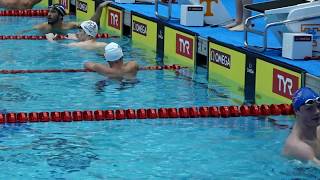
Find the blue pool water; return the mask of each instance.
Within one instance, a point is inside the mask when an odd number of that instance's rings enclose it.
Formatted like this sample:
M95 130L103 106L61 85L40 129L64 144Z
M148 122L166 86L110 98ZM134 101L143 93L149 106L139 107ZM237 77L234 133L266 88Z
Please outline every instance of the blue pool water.
M295 161L289 160L281 156L282 145L289 132L289 128L282 128L264 118L249 117L221 119L213 118L184 119L133 120L94 122L5 124L0 126L0 179L139 179L284 179L289 178L316 179L319 175L318 169ZM109 80L94 73L51 73L0 75L0 108L10 112L17 112L112 109L206 106L217 105L234 105L242 99L235 100L233 94L224 86L217 84L208 85L202 74L192 79L179 76L170 71L140 71L138 75L139 83L132 85ZM58 43L50 43L46 41L7 41L0 41L0 69L80 69L85 61L103 62L102 58L95 53L73 48L67 48ZM141 66L156 65L156 55L147 50L132 46L129 38L101 40L105 42L116 41L124 47L125 59L135 59ZM0 34L10 35L45 20L44 18L31 18L25 23L19 18L0 17L0 22L7 22L0 25ZM280 124L292 125L292 117L272 117Z
M287 160L280 156L281 146L288 131L275 128L265 121L252 118L231 118L226 120L220 119L179 119L116 121L100 122L58 123L40 123L4 126L1 128L0 175L1 179L22 179L79 179L120 179L223 179L233 177L237 179L264 179L268 178L281 179L288 177L295 177L314 178L318 172L316 168L306 167L296 162Z

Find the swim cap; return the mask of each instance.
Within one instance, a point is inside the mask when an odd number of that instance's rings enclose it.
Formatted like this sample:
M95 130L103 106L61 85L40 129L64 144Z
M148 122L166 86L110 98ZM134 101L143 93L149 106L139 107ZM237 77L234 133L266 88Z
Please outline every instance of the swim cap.
M56 10L61 16L65 16L66 14L66 12L64 6L59 4L55 4L48 7L51 8L52 8Z
M98 31L98 27L96 23L94 21L88 20L89 21L85 21L81 23L80 27L84 30L87 35L94 37L96 37Z
M303 87L301 88L294 93L292 101L293 106L295 110L297 110L303 105L304 105L306 100L309 99L316 99L314 98L319 97L319 95L311 89L307 87Z
M122 48L116 43L113 42L109 43L109 44L105 46L105 57L106 61L112 61L110 62L118 60L123 57L123 55Z

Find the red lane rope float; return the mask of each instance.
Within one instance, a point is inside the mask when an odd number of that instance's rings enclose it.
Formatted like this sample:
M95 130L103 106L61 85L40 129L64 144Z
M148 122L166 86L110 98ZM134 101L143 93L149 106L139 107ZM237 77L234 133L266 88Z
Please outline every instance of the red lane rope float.
M0 74L19 74L36 73L58 73L62 72L67 73L84 72L95 72L88 69L47 69L45 70L0 70ZM156 66L150 66L140 67L139 71L140 70L176 70L181 68L181 66L177 65L173 64L175 65Z
M18 74L35 73L51 73L68 72L95 72L87 69L48 69L46 70L0 70L0 74Z
M175 64L171 65L167 65L159 66L161 65L155 66L150 66L140 67L139 70L178 70L182 68L186 68L187 67L183 67L179 65Z
M28 35L0 35L0 40L46 40L46 37L44 36ZM96 38L100 39L101 38L119 38L119 36L112 36L107 33L101 33L103 34L98 34L97 33ZM68 39L64 36L66 35L59 35L54 39L57 40L61 40Z
M281 115L291 115L294 113L293 110L292 105L286 104L276 104L268 105L262 104L264 105L253 105L249 106L245 105L240 106L214 106L206 107L208 106L194 107L168 108L151 109L137 109L115 110L98 110L92 111L88 110L84 111L73 111L51 112L18 112L16 113L12 112L4 114L0 113L0 123L15 123L38 122L62 122L85 121L119 120L130 119L147 119L170 118L191 118L214 117L219 117L226 118L231 117L258 116Z
M36 10L29 9L25 10L6 10L0 11L0 16L46 16L48 15L48 11L47 9L43 10Z

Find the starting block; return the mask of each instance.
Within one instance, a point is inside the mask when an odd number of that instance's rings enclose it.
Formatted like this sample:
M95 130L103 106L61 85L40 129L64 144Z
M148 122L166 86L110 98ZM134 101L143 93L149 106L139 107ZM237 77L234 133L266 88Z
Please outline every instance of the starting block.
M257 15L250 17L246 20L245 27L245 39L244 43L245 47L259 51L264 51L267 47L267 33L270 28L271 33L272 31L281 44L282 43L283 33L307 33L313 35L312 39L314 55L320 51L320 1L310 0L275 0L275 1L252 4L253 5L246 5L245 8L251 10L256 11L262 13ZM255 48L254 46L250 46L248 40L248 32L263 36L263 48ZM263 18L266 20L266 24L263 30L253 29L250 25L252 21L259 18Z
M311 34L301 33L285 33L283 34L283 38L282 57L284 57L290 59L305 59L303 58L308 57L312 56L312 36Z
M204 22L204 7L200 5L181 5L181 7L180 24L186 26L203 26Z
M223 4L221 0L190 0L190 3L194 5L200 5L204 6L204 21L206 24L213 25L221 25L226 23L232 21L232 19L230 15L227 10Z

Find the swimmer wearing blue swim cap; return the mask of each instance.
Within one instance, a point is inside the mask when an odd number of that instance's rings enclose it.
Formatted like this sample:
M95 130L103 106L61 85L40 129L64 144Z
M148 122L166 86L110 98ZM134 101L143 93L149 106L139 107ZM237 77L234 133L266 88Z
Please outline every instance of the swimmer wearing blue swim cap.
M310 161L320 166L320 112L320 98L318 93L307 87L303 87L296 91L293 96L292 103L295 113L296 117L296 121L290 134L287 139L283 150L283 154L290 157L305 161Z
M303 87L296 91L293 96L292 103L295 111L299 110L300 107L304 105L312 105L316 102L318 102L319 104L320 98L319 100L319 95L311 89L307 87Z

